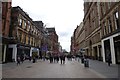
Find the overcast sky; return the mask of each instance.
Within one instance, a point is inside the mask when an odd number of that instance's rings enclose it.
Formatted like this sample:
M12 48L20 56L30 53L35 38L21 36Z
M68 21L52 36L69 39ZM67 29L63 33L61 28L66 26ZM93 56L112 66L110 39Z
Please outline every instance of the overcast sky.
M55 27L55 29L59 37L59 41L63 49L67 49L65 50L70 51L71 37L73 34L74 29L83 21L84 14L83 7L83 0L12 0L12 4L13 8L15 6L20 6L24 11L28 13L31 18L35 21L40 20L38 21L43 21L44 24L48 27Z

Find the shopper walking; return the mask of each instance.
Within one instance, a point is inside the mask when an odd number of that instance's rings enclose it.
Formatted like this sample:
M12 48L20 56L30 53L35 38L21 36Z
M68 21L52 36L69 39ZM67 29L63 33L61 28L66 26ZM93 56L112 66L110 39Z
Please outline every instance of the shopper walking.
M63 53L60 53L60 61L62 65L63 63Z
M108 66L110 66L111 62L111 55L109 51L107 57Z
M20 56L17 56L17 65L20 65L20 60L21 62Z
M62 60L63 58L63 64L65 64L65 55L63 54Z

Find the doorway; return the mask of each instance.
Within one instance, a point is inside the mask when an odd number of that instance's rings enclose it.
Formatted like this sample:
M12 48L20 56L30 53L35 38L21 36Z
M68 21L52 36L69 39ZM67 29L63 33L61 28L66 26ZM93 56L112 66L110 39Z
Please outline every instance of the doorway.
M97 46L93 48L94 50L94 59L97 60L98 60L97 50Z
M119 64L120 64L120 36L118 36L114 38L114 47L115 51L116 63Z
M6 56L6 62L12 62L13 60L12 61L12 56L13 48L8 48L8 50Z
M107 63L107 59L108 51L111 55L110 44L110 40L108 39L109 40L105 40L104 43L105 55L105 60Z

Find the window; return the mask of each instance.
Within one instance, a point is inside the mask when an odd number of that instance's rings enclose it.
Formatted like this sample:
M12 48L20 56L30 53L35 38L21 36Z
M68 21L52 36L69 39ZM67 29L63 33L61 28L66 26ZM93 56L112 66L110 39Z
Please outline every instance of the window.
M111 33L112 31L112 26L110 16L108 19L108 32Z
M26 45L26 34L24 37L24 42Z
M30 31L30 22L28 20L28 26L27 31Z
M93 22L94 30L96 28L96 24L95 21Z
M30 44L30 35L28 38L28 44Z
M19 41L21 42L22 37L22 33L21 32L17 33L19 34Z
M105 21L103 24L104 28L103 26L103 34L106 35L107 33L107 29Z
M105 2L103 2L103 9L102 7L103 11L103 16L105 14L106 10Z
M106 9L105 2L102 2L100 6L101 6L101 15L103 16L105 13Z
M27 26L26 28L27 25L25 21L24 26L26 27L24 27L26 30Z
M33 38L31 38L31 45L33 45Z
M111 6L111 2L108 2L108 8L109 10Z
M34 27L34 32L33 32L35 35L35 29Z
M95 13L94 8L92 12L93 16L95 16Z
M28 27L28 31L30 31L30 26L31 28L30 24Z
M116 29L120 28L119 25L119 20L118 16L118 12L117 10L114 14L115 26Z
M22 24L22 19L20 17L19 21L19 25L21 28Z

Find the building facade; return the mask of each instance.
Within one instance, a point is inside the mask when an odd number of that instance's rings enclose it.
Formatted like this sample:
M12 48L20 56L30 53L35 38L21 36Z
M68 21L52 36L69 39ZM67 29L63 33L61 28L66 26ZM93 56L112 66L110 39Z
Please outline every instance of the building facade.
M59 53L59 49L58 36L56 33L55 28L46 28L48 32L49 35L48 36L51 41L52 45L51 43L51 49L50 52L51 50L54 54L58 54Z
M99 3L95 2L84 2L84 14L85 14L84 16L83 23L85 31L85 50L86 50L85 54L90 58L97 60L102 60L103 58L101 44L101 29L99 25L100 23L99 7Z
M105 62L107 62L107 56L109 52L111 55L111 60L113 64L119 64L120 62L120 19L119 21L120 17L120 2L110 2L104 3L105 2L101 3L100 4L100 23L102 30L101 29L102 37L102 44L103 60Z
M58 44L59 44L59 53L63 52L62 51L62 46L60 45L60 41Z
M80 50L85 48L85 31L83 26L83 22L82 21L78 27L77 25L77 28L75 30L75 35L74 33L75 37L75 42L74 40L75 45L74 43L76 53L80 53Z
M1 50L2 54L2 62L5 63L3 62L8 62L9 60L8 46L9 42L9 31L10 25L11 19L10 21L11 11L11 2L2 2L2 10L0 12L2 11L2 28L0 30L2 30L2 34L1 32L2 36L2 52ZM1 44L0 43L0 45L1 45Z
M70 54L74 55L75 53L75 48L74 44L75 46L74 34L73 35L71 38L71 42L70 49Z
M41 34L42 34L40 30L39 31L39 26L37 26L34 22L29 16L26 12L24 12L18 5L17 7L13 7L12 9L11 18L10 33L9 35L11 40L10 39L9 48L9 57L11 60L12 61L16 61L17 57L17 56L32 57L34 53L35 54L39 57L39 55L41 44L41 36L42 38Z

